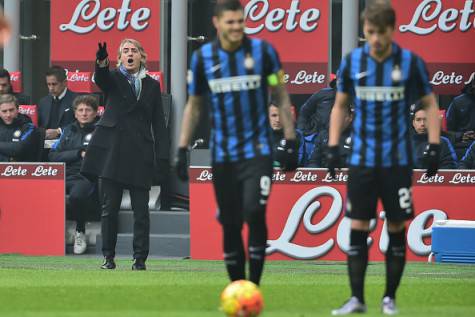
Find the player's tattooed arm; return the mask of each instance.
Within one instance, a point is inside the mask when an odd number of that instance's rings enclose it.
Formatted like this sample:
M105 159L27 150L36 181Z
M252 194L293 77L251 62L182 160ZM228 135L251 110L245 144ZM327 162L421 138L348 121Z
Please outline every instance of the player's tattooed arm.
M203 103L203 98L200 96L190 96L184 110L183 117L181 133L179 144L179 147L188 147L192 138L200 117L201 110Z

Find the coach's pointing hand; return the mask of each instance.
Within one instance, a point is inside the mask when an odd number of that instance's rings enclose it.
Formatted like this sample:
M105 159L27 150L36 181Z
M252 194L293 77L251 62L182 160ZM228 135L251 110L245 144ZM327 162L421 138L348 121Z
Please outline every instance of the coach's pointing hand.
M96 53L96 59L100 62L104 61L108 56L107 48L107 44L108 43L104 42L101 44L99 41L98 45L98 49Z

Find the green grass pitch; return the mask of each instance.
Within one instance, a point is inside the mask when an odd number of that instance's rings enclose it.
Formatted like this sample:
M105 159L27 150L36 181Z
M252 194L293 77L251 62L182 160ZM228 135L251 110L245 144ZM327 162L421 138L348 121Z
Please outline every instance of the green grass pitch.
M131 261L124 259L117 260L118 268L114 271L105 271L98 269L102 259L94 257L69 256L63 257L27 257L16 255L0 255L0 316L63 317L125 317L158 316L177 317L194 316L205 317L224 316L218 309L220 291L228 284L223 262L217 261L173 260L149 259L147 272L131 272ZM345 263L314 261L268 261L262 283L262 290L265 300L265 307L262 317L293 317L330 316L330 311L350 296ZM452 317L475 316L475 265L459 265L408 263L397 300L401 316L448 316ZM384 287L384 263L371 263L368 269L366 284L366 298L369 312L364 316L380 316L379 303Z

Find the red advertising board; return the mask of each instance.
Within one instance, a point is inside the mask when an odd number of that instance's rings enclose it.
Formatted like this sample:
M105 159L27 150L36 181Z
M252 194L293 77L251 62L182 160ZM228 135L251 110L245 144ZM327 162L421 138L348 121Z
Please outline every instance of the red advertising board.
M64 163L0 163L0 253L18 253L28 255L47 255L60 256L65 254L65 200Z
M141 42L147 53L148 69L159 69L160 35L160 0L51 0L51 63L61 65L71 71L90 72L94 70L95 53L99 42L107 41L109 56L113 64L116 57L116 53L121 40L125 38L132 38Z
M18 71L12 71L14 72L10 72L10 79L13 92L18 93L22 92L22 73Z
M32 121L35 126L38 126L38 116L37 105L19 105L19 112L26 115L30 117Z
M345 260L349 244L350 220L344 216L347 176L345 171L338 172L336 181L329 178L325 169L300 169L296 172L286 173L275 170L273 177L273 186L267 210L267 220L269 233L267 252L271 260L313 259L330 260ZM407 237L408 261L426 261L431 249L431 228L434 220L453 219L475 220L472 197L475 193L475 171L441 171L435 177L427 178L423 172L415 171L413 191L415 203L415 218L408 222ZM222 259L221 228L216 219L216 207L213 190L211 168L190 168L190 199L191 255L192 259ZM383 261L388 239L383 208L378 204L378 219L371 223L370 261Z
M475 78L475 6L473 0L399 0L392 3L397 13L397 26L395 34L395 39L402 47L406 47L424 58L429 69L430 79L436 93L443 94L459 94L464 85Z
M329 36L330 2L326 0L322 1L306 0L240 0L245 7L246 29L246 34L267 40L277 49L285 71L289 92L296 94L311 94L325 87L327 83L329 50Z

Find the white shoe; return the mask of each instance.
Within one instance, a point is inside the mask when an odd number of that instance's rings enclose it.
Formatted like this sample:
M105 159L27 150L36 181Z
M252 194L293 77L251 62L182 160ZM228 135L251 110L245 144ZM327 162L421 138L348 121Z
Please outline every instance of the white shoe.
M387 296L383 298L381 305L381 310L383 314L388 315L394 315L398 314L398 311L395 302L395 300Z
M86 238L85 233L80 232L76 232L74 243L73 253L76 254L81 254L85 253L87 246Z
M351 297L348 301L343 304L340 308L333 310L332 311L332 315L346 315L354 313L364 313L368 310L367 309L366 305L360 302L358 298L354 297Z

